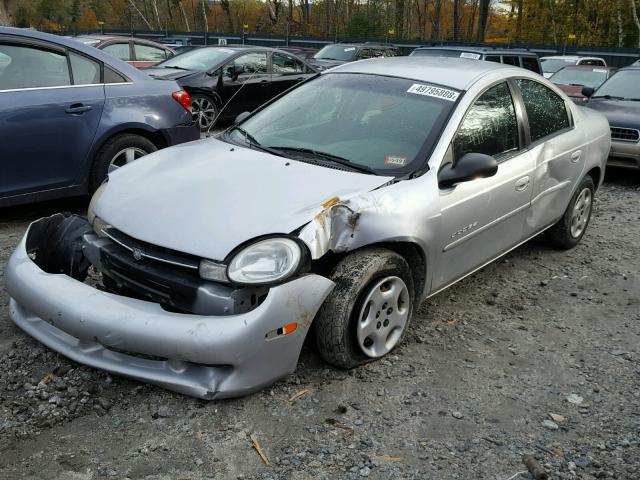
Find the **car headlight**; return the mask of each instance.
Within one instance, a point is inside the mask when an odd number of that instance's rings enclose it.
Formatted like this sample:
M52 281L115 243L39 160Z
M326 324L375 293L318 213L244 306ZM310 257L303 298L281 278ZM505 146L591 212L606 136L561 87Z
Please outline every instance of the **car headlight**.
M296 273L301 265L303 257L303 253L299 244L291 238L274 237L261 240L247 246L234 255L227 267L227 276L230 281L241 284L264 284L278 282Z
M95 212L95 207L97 203L102 195L106 187L106 182L101 185L96 190L91 199L88 207L87 216L88 221L92 226L96 217Z

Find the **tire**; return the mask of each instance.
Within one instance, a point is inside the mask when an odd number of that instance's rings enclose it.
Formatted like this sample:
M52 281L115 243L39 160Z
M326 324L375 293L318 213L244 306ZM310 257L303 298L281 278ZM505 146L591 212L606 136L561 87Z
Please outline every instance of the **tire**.
M372 248L354 252L343 258L336 266L329 277L337 284L321 307L315 319L315 334L317 347L321 355L328 363L338 367L351 368L364 364L387 354L400 344L410 322L415 292L410 267L404 258L395 252L382 248ZM385 310L381 310L385 303L374 302L369 296L394 295L403 284L406 289L398 297L401 301L394 305L392 298ZM373 342L368 348L366 338L387 339L382 341ZM401 316L406 316L403 326L398 326ZM366 333L371 328L371 337Z
M135 134L119 134L109 139L99 150L94 161L92 171L90 182L90 193L94 192L102 183L110 172L115 170L120 167L147 154L157 151L158 149L154 143L142 136Z
M546 232L546 236L549 242L555 247L561 249L570 249L576 246L580 242L586 231L590 220L592 209L595 189L593 179L588 175L583 178L571 199L567 208L561 219Z
M219 109L214 99L204 94L195 94L191 96L192 106L191 112L194 119L198 125L201 132L206 132L215 126L218 119Z

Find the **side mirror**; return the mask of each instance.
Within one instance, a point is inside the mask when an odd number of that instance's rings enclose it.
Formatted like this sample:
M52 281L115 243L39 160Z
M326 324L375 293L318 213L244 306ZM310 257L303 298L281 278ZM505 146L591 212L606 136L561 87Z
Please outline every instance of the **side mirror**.
M233 64L234 65L229 65L225 70L226 75L234 80L236 80L240 74L244 71L243 67Z
M453 186L458 183L464 182L480 178L485 178L490 177L496 174L498 167L496 160L491 156L479 153L467 153L453 164L446 164L440 171L438 175L439 188L448 188Z
M588 98L590 98L594 93L595 91L596 90L592 87L584 86L581 91L582 95Z
M235 118L235 123L236 125L240 123L246 119L250 114L250 112L246 111L241 113Z

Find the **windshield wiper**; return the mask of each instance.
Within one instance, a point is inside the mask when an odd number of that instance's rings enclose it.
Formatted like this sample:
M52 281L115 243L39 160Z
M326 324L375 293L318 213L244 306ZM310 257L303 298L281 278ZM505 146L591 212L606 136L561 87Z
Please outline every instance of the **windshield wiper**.
M280 152L270 147L263 146L249 133L241 127L235 126L229 131L236 130L242 134L245 138L246 143L248 144L250 148L255 148L262 151L278 156L283 157L284 155Z
M169 65L171 66L164 66L164 68L178 69L181 70L188 70L190 69L174 65Z
M271 146L267 148L281 151L298 152L296 153L310 154L319 157L324 160L342 165L363 173L377 175L377 172L373 169L367 166L355 163L347 159L325 152L317 151L312 149L301 147L275 146Z
M608 95L603 95L591 97L594 98L603 98L608 100L610 99L621 100L625 100L625 98L620 96L614 96L610 95L606 94Z

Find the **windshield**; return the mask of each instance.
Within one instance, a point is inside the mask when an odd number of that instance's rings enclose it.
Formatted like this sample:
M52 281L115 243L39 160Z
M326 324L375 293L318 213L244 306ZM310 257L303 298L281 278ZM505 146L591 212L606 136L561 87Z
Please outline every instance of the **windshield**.
M640 70L632 69L634 70L625 70L619 71L607 81L598 89L594 98L606 96L618 97L624 99L640 99Z
M438 138L459 95L458 91L411 80L373 75L336 73L319 76L295 89L230 131L227 139L243 145L249 141L293 159L304 161L318 161L322 166L335 157L359 169L386 175L399 175L412 172L421 167Z
M541 64L543 72L548 73L554 73L563 68L569 65L575 65L576 61L572 59L541 59Z
M556 84L584 86L595 88L599 87L607 78L607 70L600 68L564 68L549 78L551 81Z
M100 42L100 40L98 39L93 38L89 37L74 37L73 39L82 43L86 45L93 46L94 46Z
M356 54L356 47L352 46L344 45L327 45L315 54L313 58L319 59L349 61L354 59Z
M179 55L157 65L159 67L170 67L188 70L207 71L217 67L224 62L236 52L232 49L215 47L203 48L187 51Z

